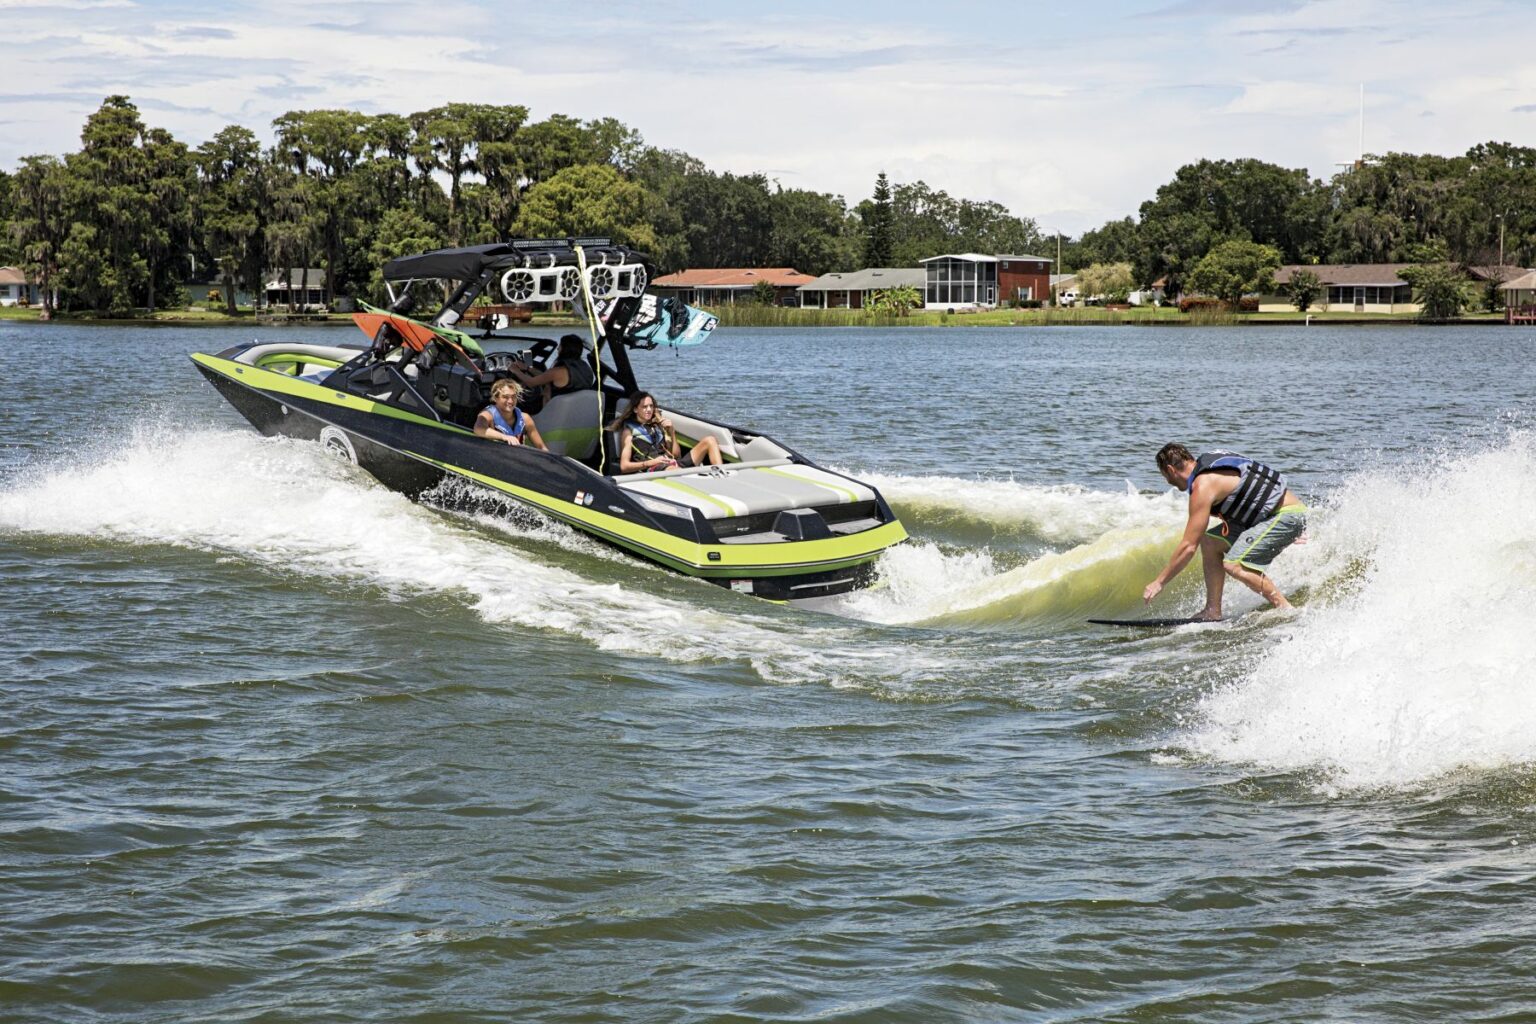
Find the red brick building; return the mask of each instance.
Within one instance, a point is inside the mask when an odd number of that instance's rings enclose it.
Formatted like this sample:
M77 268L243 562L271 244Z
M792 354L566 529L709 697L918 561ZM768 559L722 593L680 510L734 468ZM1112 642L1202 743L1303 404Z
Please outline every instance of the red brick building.
M920 261L925 271L925 304L927 308L994 307L1004 303L1029 300L1050 301L1050 278L1054 261L1045 257L1029 255L987 255L976 253L960 253L931 257Z

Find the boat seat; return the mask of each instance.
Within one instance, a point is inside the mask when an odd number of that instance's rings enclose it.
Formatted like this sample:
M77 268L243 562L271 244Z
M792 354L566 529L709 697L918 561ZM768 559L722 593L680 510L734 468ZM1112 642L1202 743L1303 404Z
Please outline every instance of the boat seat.
M629 476L641 474L623 474L619 468L622 451L622 437L619 429L604 428L603 437L607 459L607 476ZM680 444L685 455L691 449L692 445L681 445L681 437ZM782 453L775 449L774 455L787 455ZM689 467L690 471L696 467ZM782 460L788 462L787 458Z
M730 430L720 426L682 414L665 410L657 410L660 414L672 420L674 428L681 442L685 438L695 442L706 436L714 436L719 446L723 457L728 461L740 458L734 438Z
M622 444L617 430L605 428L603 432L603 439L605 451L608 475L612 476L619 475L619 468Z
M601 432L601 410L599 393L595 388L555 396L545 403L535 416L537 429L551 452L580 460L588 459L595 451Z

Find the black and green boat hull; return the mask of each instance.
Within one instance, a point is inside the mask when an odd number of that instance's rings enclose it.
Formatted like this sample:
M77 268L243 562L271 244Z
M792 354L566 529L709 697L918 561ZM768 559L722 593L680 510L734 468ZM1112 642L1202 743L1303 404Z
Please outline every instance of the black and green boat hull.
M261 433L314 441L351 460L391 488L416 498L451 477L488 489L622 549L676 571L771 600L794 600L835 595L869 584L878 555L907 536L893 515L880 526L854 534L778 543L721 543L704 517L695 511L688 517L656 514L611 479L567 458L527 447L489 444L461 428L282 373L237 362L226 353L214 356L198 353L192 357L202 374Z

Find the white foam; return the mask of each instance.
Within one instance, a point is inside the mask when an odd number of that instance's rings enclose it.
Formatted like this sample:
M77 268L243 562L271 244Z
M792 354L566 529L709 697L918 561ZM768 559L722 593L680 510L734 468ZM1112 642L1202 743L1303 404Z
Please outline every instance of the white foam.
M1276 579L1308 581L1319 593L1303 614L1273 630L1279 637L1235 683L1218 688L1201 703L1197 723L1181 741L1194 751L1213 758L1290 770L1321 770L1335 786L1409 786L1457 769L1491 769L1536 760L1536 449L1529 434L1517 434L1499 447L1393 471L1374 470L1352 478L1314 518L1310 544L1276 561Z
M878 563L880 579L876 587L845 595L834 607L837 613L874 622L893 623L919 622L929 618L948 606L950 595L976 586L978 582L995 577L997 571L991 554L984 550L947 553L937 545L913 540L885 552Z
M1000 531L1027 532L1051 543L1081 543L1094 540L1112 531L1163 522L1181 522L1186 499L1171 489L1159 494L1143 495L1128 484L1124 491L1094 491L1075 485L1033 485L1010 480L975 480L944 476L903 476L865 475L860 478L876 487L898 511L910 510L919 515L982 522Z
M284 572L375 586L401 597L424 593L458 596L488 623L557 630L585 638L601 650L636 653L684 662L744 659L765 679L784 682L822 681L841 686L897 685L941 671L942 657L876 641L831 618L823 630L807 629L805 620L720 593L701 583L697 602L672 600L655 593L597 581L548 563L533 551L486 536L411 502L309 444L236 431L144 429L131 443L95 454L80 452L55 465L35 468L0 490L0 531L84 537L131 543L159 543L231 555ZM659 589L686 584L656 568Z

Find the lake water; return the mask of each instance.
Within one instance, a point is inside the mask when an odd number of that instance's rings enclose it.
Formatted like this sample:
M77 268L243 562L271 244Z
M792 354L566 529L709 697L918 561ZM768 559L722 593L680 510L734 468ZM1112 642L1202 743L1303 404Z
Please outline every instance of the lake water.
M257 436L202 379L185 356L243 341L252 330L0 324L0 1021L471 1022L1443 1021L1536 1019L1536 437L1531 429L1536 333L1524 328L1129 328L723 331L703 348L637 354L640 380L674 406L763 430L881 487L914 538L883 558L881 584L822 614L784 609L666 573L555 526L466 517L411 503L309 445ZM1281 468L1316 509L1308 537L1273 567L1301 611L1281 617L1231 588L1227 624L1148 635L1087 627L1085 617L1141 615L1140 592L1169 555L1184 513L1151 464L1163 441L1245 450ZM1178 578L1152 611L1187 614L1201 602L1198 568ZM322 327L261 335L346 337Z

